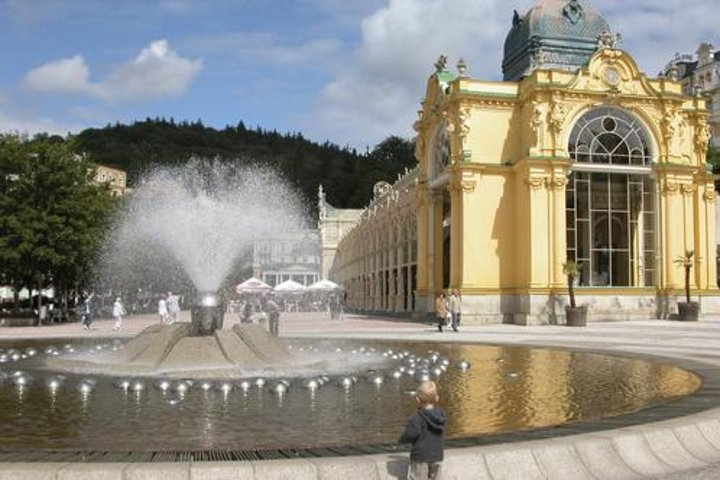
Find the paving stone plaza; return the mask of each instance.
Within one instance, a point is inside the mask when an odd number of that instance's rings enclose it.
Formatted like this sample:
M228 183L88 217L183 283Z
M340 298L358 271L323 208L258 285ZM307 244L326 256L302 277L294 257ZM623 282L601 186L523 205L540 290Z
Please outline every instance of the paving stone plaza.
M439 333L433 325L400 319L350 315L331 323L325 314L283 314L280 336L316 339L398 339L431 342L466 342L505 345L545 346L659 360L687 368L701 375L704 382L699 392L678 401L624 416L514 434L489 436L486 443L470 446L449 442L445 459L445 478L470 479L594 479L656 478L677 479L711 479L720 476L720 319L707 319L696 323L656 320L615 323L595 322L584 328L500 325L462 328L460 333ZM339 479L343 478L388 479L403 478L407 463L407 451L371 455L234 462L114 463L95 460L71 463L4 461L0 468L0 479L70 478L75 479L128 479L153 478L192 479L246 478ZM88 334L81 332L77 323L36 327L2 328L0 339L91 337L116 337L111 321L99 320ZM151 316L129 318L122 336L132 336L158 320Z

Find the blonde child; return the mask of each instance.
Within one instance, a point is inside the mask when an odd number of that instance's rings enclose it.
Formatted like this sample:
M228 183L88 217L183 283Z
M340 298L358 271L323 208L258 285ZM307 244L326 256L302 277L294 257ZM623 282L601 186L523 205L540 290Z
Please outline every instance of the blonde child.
M431 381L425 381L418 387L415 398L418 405L416 413L408 420L405 430L399 439L397 443L412 443L407 480L441 480L442 463L444 456L444 430L447 419L445 413L436 406L439 401L436 384Z

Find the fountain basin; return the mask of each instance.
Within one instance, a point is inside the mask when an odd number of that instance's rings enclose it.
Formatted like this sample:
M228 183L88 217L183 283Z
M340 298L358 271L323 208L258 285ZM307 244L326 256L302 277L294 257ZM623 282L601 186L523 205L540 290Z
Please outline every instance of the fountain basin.
M0 388L0 419L7 434L0 451L148 451L184 451L290 449L317 449L394 442L415 406L411 393L418 383L418 366L450 362L440 376L428 369L441 390L442 406L449 412L448 440L539 428L633 412L690 394L701 384L696 375L670 365L598 355L545 349L475 345L443 345L409 342L344 342L294 341L283 345L293 358L289 369L264 376L238 369L231 380L207 379L184 373L184 380L162 376L135 377L123 389L117 376L91 375L95 383L88 393L79 388L89 375L66 372L61 386L50 390L47 380L59 374L42 367L44 354L0 366L10 376L21 369L30 379L22 388L7 378ZM49 342L30 342L13 348L46 351ZM96 350L98 344L86 341L75 350L86 352ZM301 373L300 364L317 364L323 358L322 366ZM170 384L164 389L158 387L165 377ZM404 367L398 379L392 374Z

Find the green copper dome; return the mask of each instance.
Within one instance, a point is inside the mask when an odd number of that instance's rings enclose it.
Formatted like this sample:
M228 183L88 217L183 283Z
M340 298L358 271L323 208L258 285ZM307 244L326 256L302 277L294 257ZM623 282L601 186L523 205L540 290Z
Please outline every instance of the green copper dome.
M610 33L610 27L604 18L585 1L575 0L539 0L537 4L521 17L515 10L513 20L513 25L507 36L504 47L504 59L502 65L504 79L508 81L516 81L530 74L533 70L541 68L574 71L585 65L591 56L598 49L598 36Z

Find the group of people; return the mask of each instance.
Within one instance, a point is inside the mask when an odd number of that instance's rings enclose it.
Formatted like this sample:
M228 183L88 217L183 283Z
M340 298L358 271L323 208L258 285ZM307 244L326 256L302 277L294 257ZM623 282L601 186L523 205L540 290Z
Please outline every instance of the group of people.
M272 297L266 295L258 299L247 299L239 308L239 323L253 323L253 313L263 313L267 316L269 332L275 336L279 336L279 320L281 307L278 304Z
M180 304L179 296L170 291L166 294L161 294L160 298L158 301L158 314L162 324L171 324L175 323L179 320Z
M458 290L456 289L451 291L447 298L444 292L439 292L436 299L435 310L438 323L437 326L439 331L443 332L443 326L451 326L456 333L460 324L462 304L461 306L462 301Z
M80 317L81 315L81 324L84 331L89 331L94 320L96 309L94 301L95 297L94 292L84 292L81 298ZM114 301L112 307L112 316L115 322L113 329L119 332L122 328L123 319L127 312L123 304L120 296L117 296Z
M169 291L167 294L162 294L159 300L157 309L160 319L163 324L171 324L179 321L180 303L180 297ZM94 292L84 292L79 303L80 307L81 324L84 331L89 331L96 315L95 296ZM120 332L123 326L123 320L128 313L124 305L121 296L116 296L112 306L112 317L114 321L113 330Z

